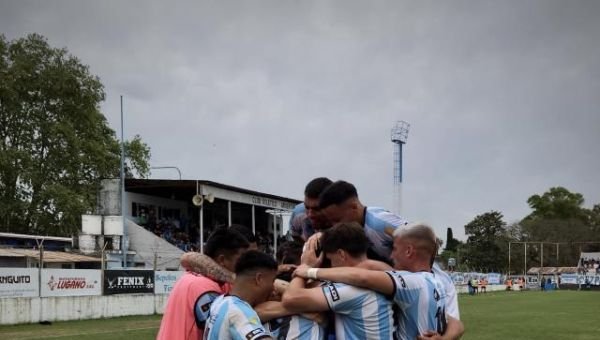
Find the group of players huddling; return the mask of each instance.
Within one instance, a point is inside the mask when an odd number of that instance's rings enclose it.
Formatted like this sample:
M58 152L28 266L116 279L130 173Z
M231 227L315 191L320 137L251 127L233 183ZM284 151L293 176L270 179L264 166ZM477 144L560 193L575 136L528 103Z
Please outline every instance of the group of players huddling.
M208 239L203 254L187 253L182 258L182 266L187 270L171 291L164 313L157 339L242 339L247 340L272 339L459 339L465 329L460 321L456 290L449 276L434 263L438 242L432 228L424 224L410 224L402 218L381 208L363 206L353 185L344 181L333 182L326 178L315 178L305 187L304 202L295 207L290 222L290 241L281 245L277 253L277 261L267 254L257 251L256 240L251 231L240 225L216 229Z

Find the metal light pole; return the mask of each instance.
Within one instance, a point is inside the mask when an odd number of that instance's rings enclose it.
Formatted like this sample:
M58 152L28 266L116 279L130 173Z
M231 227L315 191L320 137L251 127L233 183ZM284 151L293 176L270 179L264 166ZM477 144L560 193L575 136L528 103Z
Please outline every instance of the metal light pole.
M127 268L127 263L126 230L125 215L124 211L125 203L125 165L124 167L125 160L124 137L124 130L123 107L123 97L121 94L120 99L120 104L121 112L120 116L121 122L121 159L120 163L121 191L121 214L123 226L122 246L123 258L123 268Z
M277 252L277 237L278 235L277 230L278 232L277 223L277 217L281 217L284 215L290 214L290 211L279 209L270 209L265 212L273 216L273 220L274 244L274 256L276 256Z

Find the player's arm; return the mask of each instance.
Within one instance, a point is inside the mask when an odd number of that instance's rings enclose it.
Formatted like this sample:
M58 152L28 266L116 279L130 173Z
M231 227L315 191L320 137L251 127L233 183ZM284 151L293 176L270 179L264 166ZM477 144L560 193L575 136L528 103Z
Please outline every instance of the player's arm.
M329 307L327 301L321 288L320 287L312 288L306 288L305 280L300 277L295 277L290 283L282 298L283 307L289 310L297 313L302 312L313 312L328 311Z
M419 340L457 340L461 338L465 331L463 323L459 320L447 315L447 328L445 334L441 335L434 331L428 331L421 335L416 338Z
M328 281L339 282L358 287L366 288L383 294L387 296L392 296L395 292L395 287L393 279L385 272L349 267L327 268L312 268L302 265L295 271L295 275L305 278L319 279ZM309 277L309 270L316 275L313 277Z
M387 271L393 270L393 268L385 262L374 260L369 259L362 262L355 267L372 270Z

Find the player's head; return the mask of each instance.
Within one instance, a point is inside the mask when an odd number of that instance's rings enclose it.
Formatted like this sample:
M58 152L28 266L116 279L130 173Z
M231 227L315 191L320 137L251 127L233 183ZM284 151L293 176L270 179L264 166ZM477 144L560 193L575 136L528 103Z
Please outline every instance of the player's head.
M418 223L406 225L406 227L397 229L394 234L393 250L391 254L395 269L412 271L430 269L432 264L432 258L434 258L437 252L437 238L432 228L426 224Z
M323 217L320 211L319 206L319 196L328 186L332 184L331 180L325 177L319 177L310 181L306 186L304 192L304 203L307 215L311 222L314 229L319 230L328 227L327 219Z
M257 250L249 250L242 255L239 259L235 266L236 280L234 285L241 285L243 289L252 293L251 296L255 297L254 301L259 303L267 300L273 290L273 283L276 277L278 265L276 261L270 256Z
M324 231L320 239L321 248L326 258L330 259L332 267L349 266L353 266L362 261L366 258L366 253L369 246L369 241L365 234L364 230L357 222L343 222L335 225L331 228Z
M248 250L257 250L258 246L256 237L252 231L247 227L243 225L238 224L234 224L229 227L229 229L237 232L244 236L248 242L249 243Z
M204 248L204 252L216 262L225 268L231 271L235 270L235 265L242 253L247 250L249 244L245 237L234 230L231 230L226 227L219 227L210 235Z
M283 265L287 264L292 265L300 265L301 261L301 257L304 243L302 242L295 240L285 242L278 247L276 256L278 264ZM284 272L279 274L277 278L287 281L291 281L293 272L293 269L289 272Z
M276 256L278 264L288 264L299 265L303 247L304 243L297 240L287 241L283 243L278 247Z
M324 190L319 197L319 208L328 221L333 224L341 222L360 222L363 207L359 200L357 191L354 185L345 181L340 180L333 183Z

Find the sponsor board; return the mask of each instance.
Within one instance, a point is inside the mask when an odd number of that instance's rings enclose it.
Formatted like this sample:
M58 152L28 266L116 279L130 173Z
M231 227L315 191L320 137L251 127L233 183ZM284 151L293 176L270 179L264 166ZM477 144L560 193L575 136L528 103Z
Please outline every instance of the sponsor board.
M35 268L0 268L0 298L7 297L39 297L39 269Z
M593 286L599 286L600 284L600 275L596 274L589 274L583 275L579 274L577 277L577 284L583 285L586 286L588 285Z
M450 274L453 282L456 285L460 285L465 284L465 278L463 274L461 273L455 272Z
M42 297L61 296L78 296L101 295L101 270L81 269L43 269L41 279L42 281L40 293Z
M103 291L105 295L137 293L154 293L154 271L150 270L105 270L104 274Z
M563 284L577 284L578 282L578 275L576 274L568 274L564 273L560 275L560 283Z
M488 284L493 285L497 285L501 284L501 274L497 273L489 273L488 272L487 277Z
M185 272L179 271L155 271L154 290L155 294L169 294L173 288L176 282Z

